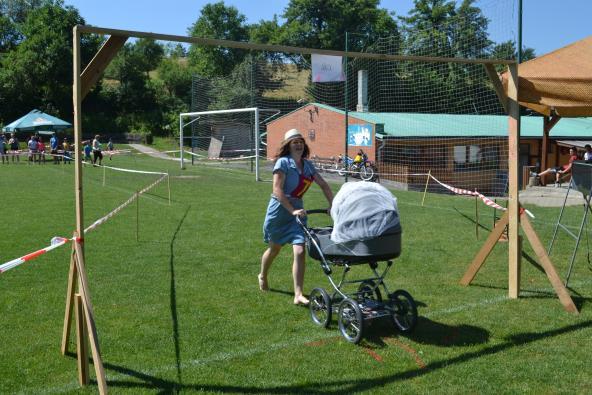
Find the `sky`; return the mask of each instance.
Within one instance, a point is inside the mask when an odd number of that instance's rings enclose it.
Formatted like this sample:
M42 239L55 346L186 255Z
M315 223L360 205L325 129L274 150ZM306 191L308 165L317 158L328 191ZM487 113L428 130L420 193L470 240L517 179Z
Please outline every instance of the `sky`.
M108 28L179 35L187 35L188 28L197 20L203 5L217 0L99 0L65 0L65 4L77 8L87 24ZM592 23L590 19L592 12L592 0L523 0L523 46L533 48L538 56L562 47L592 34ZM246 17L248 23L256 23L262 20L271 20L275 14L280 17L290 0L225 0L225 4L234 6ZM400 16L405 16L413 6L413 0L381 0L381 7L393 11ZM501 31L512 30L503 34L514 34L517 30L517 22L510 25L504 25L496 28ZM517 20L515 11L508 14L499 8L497 12ZM497 0L482 0L477 3L487 5L496 4ZM503 0L504 4L517 4L517 0Z

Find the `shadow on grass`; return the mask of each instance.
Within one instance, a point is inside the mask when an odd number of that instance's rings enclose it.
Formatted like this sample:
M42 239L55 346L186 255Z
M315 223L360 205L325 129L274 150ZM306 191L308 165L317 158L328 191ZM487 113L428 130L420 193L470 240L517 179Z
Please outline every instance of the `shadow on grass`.
M399 335L408 338L413 341L420 344L426 344L444 347L469 346L488 343L490 335L488 331L479 327L468 325L448 325L434 321L420 316L416 327L413 332L406 334L400 334L390 319L382 319L372 323L364 333L364 340L376 347L382 347L387 346L384 340Z
M176 294L175 269L174 268L174 244L177 236L191 208L190 204L186 210L177 227L170 242L170 306L173 329L173 338L175 351L177 374L178 383L182 383L181 376L181 364L179 340L178 315L177 311Z
M201 384L184 384L161 378L120 366L108 363L103 364L106 369L140 380L141 381L128 381L112 380L108 381L108 386L112 388L124 388L155 389L163 393L175 393L181 391L198 391L228 393L259 393L263 392L273 394L303 393L312 394L338 394L372 390L391 384L426 375L444 368L468 362L475 359L497 354L515 347L526 345L537 341L567 334L576 331L592 327L592 320L586 321L560 328L537 333L527 332L515 335L508 338L502 343L458 355L454 357L432 362L402 372L375 378L364 379L359 377L343 380L336 379L304 384L276 386L254 386Z
M472 218L466 214L463 213L455 207L454 210L463 217L471 222L471 223L476 224L476 220L473 218ZM480 223L479 222L478 227L488 232L489 232L492 230L488 228Z

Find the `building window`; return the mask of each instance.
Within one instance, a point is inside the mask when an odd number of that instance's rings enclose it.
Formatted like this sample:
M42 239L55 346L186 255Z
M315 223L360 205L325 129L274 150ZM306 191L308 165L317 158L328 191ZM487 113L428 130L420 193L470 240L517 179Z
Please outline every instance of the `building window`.
M309 129L308 134L309 139L310 141L314 141L315 139L315 129Z
M477 171L482 170L495 169L499 167L499 147L495 145L486 145L482 146L474 145L462 145L458 146L454 146L454 171Z

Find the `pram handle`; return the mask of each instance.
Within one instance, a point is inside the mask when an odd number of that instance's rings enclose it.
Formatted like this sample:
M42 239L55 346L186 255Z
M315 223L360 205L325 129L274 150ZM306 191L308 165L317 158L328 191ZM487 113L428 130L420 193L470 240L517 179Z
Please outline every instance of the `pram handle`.
M310 210L306 210L307 215L310 214L321 214L323 213L328 215L329 214L327 209L312 209Z

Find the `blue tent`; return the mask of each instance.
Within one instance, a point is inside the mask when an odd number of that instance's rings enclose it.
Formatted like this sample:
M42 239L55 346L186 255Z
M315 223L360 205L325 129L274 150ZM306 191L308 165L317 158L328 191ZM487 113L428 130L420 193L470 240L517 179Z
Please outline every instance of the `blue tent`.
M24 116L4 127L1 131L6 132L27 131L54 130L67 129L73 126L69 123L60 119L44 113L38 110L33 110Z

